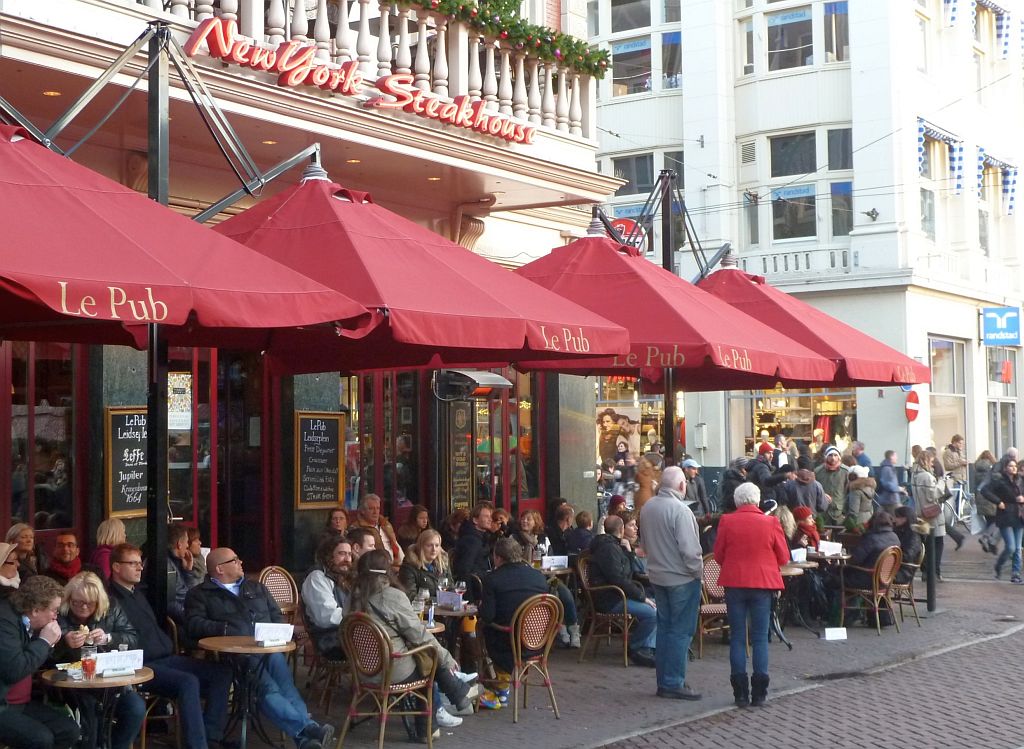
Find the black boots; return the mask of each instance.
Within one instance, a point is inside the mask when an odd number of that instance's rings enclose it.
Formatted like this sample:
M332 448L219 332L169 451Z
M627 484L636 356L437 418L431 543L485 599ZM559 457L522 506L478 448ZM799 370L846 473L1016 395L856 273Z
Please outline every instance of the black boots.
M750 704L753 706L763 706L766 701L768 685L770 680L768 674L762 674L754 673L751 678L751 700Z
M735 705L742 707L747 707L750 703L750 686L747 674L731 674L730 679L734 696Z

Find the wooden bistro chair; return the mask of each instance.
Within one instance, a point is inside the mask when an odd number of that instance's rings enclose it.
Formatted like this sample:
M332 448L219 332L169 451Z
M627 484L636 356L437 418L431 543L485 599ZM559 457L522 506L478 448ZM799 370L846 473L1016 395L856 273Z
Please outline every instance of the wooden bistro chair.
M308 638L308 634L305 630L304 625L299 614L300 595L295 580L287 570L279 566L267 566L260 571L258 581L268 589L281 611L286 622L294 626L293 640L297 643L297 648L289 653L287 657L291 663L294 679L296 672L299 652L304 650L304 643Z
M362 611L345 615L340 627L342 644L351 672L351 700L336 747L340 749L354 719L371 716L379 716L378 749L383 749L388 715L426 717L427 745L432 747L434 705L433 700L433 684L438 662L437 650L429 643L398 653L392 652L389 635L371 618ZM414 674L414 681L392 684L391 668L393 661L418 653L425 654L430 665L428 675ZM421 704L423 709L414 709Z
M919 627L921 626L914 595L914 582L921 567L925 553L925 548L923 544L917 559L913 562L903 561L900 567L900 571L907 571L910 575L910 580L905 583L896 582L895 577L890 586L890 595L892 603L899 606L900 621L904 621L904 606L911 606L916 621Z
M842 596L842 608L840 618L840 626L844 626L845 610L859 608L856 604L864 603L875 616L877 633L881 636L880 613L883 606L888 608L898 633L900 628L891 597L891 587L902 560L902 550L894 545L883 550L876 561L874 568L866 568L850 565L841 566ZM872 584L870 589L848 587L845 578L846 572L851 569L861 571L871 575Z
M578 577L588 609L588 627L578 661L582 663L593 640L595 645L595 653L602 637L610 644L612 638L621 636L623 652L624 666L629 667L629 633L635 619L627 613L625 592L617 586L609 585L594 586L590 583L592 578L591 569L592 560L589 553L582 553L579 558L577 564ZM621 598L622 605L613 612L607 613L598 611L594 603L593 592L606 590L616 592Z
M523 697L523 707L526 708L530 673L535 671L549 692L552 708L556 718L560 717L548 667L548 657L564 615L564 609L558 597L550 594L539 594L529 598L521 604L514 614L508 627L491 623L488 626L507 632L511 638L514 664L511 680L510 700L513 706L513 723L518 722L518 693L521 685ZM523 651L540 651L535 655L528 655Z
M719 582L721 567L712 554L708 554L704 557L698 627L698 657L703 658L703 643L705 634L710 634L714 632L722 632L724 636L729 629L726 605L724 601L725 593L724 589Z
M141 749L146 749L148 729L150 722L164 722L169 726L173 726L175 739L174 745L178 749L182 746L179 709L175 700L154 694L146 691L143 684L139 690L139 694L143 698L146 710L144 720L140 731L139 738ZM173 651L175 655L183 654L179 641L177 623L170 617L166 617L167 632L172 641ZM156 712L158 707L162 708L160 712ZM166 706L170 706L171 710L167 711Z

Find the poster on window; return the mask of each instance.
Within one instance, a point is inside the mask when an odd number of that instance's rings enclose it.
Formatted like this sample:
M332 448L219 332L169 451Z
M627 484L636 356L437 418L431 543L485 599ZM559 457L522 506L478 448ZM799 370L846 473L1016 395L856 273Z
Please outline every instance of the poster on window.
M186 431L191 430L192 422L192 374L187 372L169 372L168 377L168 397L167 430L172 431Z
M625 464L630 461L634 462L639 459L641 452L640 407L598 408L597 417L597 440L599 461L603 464L610 460L614 464L620 463Z

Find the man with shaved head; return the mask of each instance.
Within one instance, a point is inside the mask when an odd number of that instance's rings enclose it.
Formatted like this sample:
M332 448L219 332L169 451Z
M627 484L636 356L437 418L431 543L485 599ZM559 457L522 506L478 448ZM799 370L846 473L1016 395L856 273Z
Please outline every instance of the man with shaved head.
M244 578L242 561L232 549L224 547L211 550L207 557L208 578L202 583L188 592L185 607L188 634L195 640L215 636L253 636L255 622L283 623L284 617L269 591L261 583ZM283 653L273 653L265 656L265 666L260 674L260 709L271 723L294 739L298 749L320 749L330 741L335 729L329 724L320 725L310 719L308 710L297 690Z

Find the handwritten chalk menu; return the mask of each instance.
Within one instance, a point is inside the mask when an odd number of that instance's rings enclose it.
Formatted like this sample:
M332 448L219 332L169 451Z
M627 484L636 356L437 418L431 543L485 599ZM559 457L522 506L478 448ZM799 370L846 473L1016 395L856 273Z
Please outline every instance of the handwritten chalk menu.
M105 448L106 506L108 517L136 517L145 515L147 508L147 415L145 407L112 407L105 409Z
M449 453L448 468L450 509L468 509L473 503L475 455L473 433L473 403L469 401L455 401L448 404L448 449Z
M342 503L345 484L344 451L345 415L340 413L298 411L295 415L295 506L296 510L336 507Z

